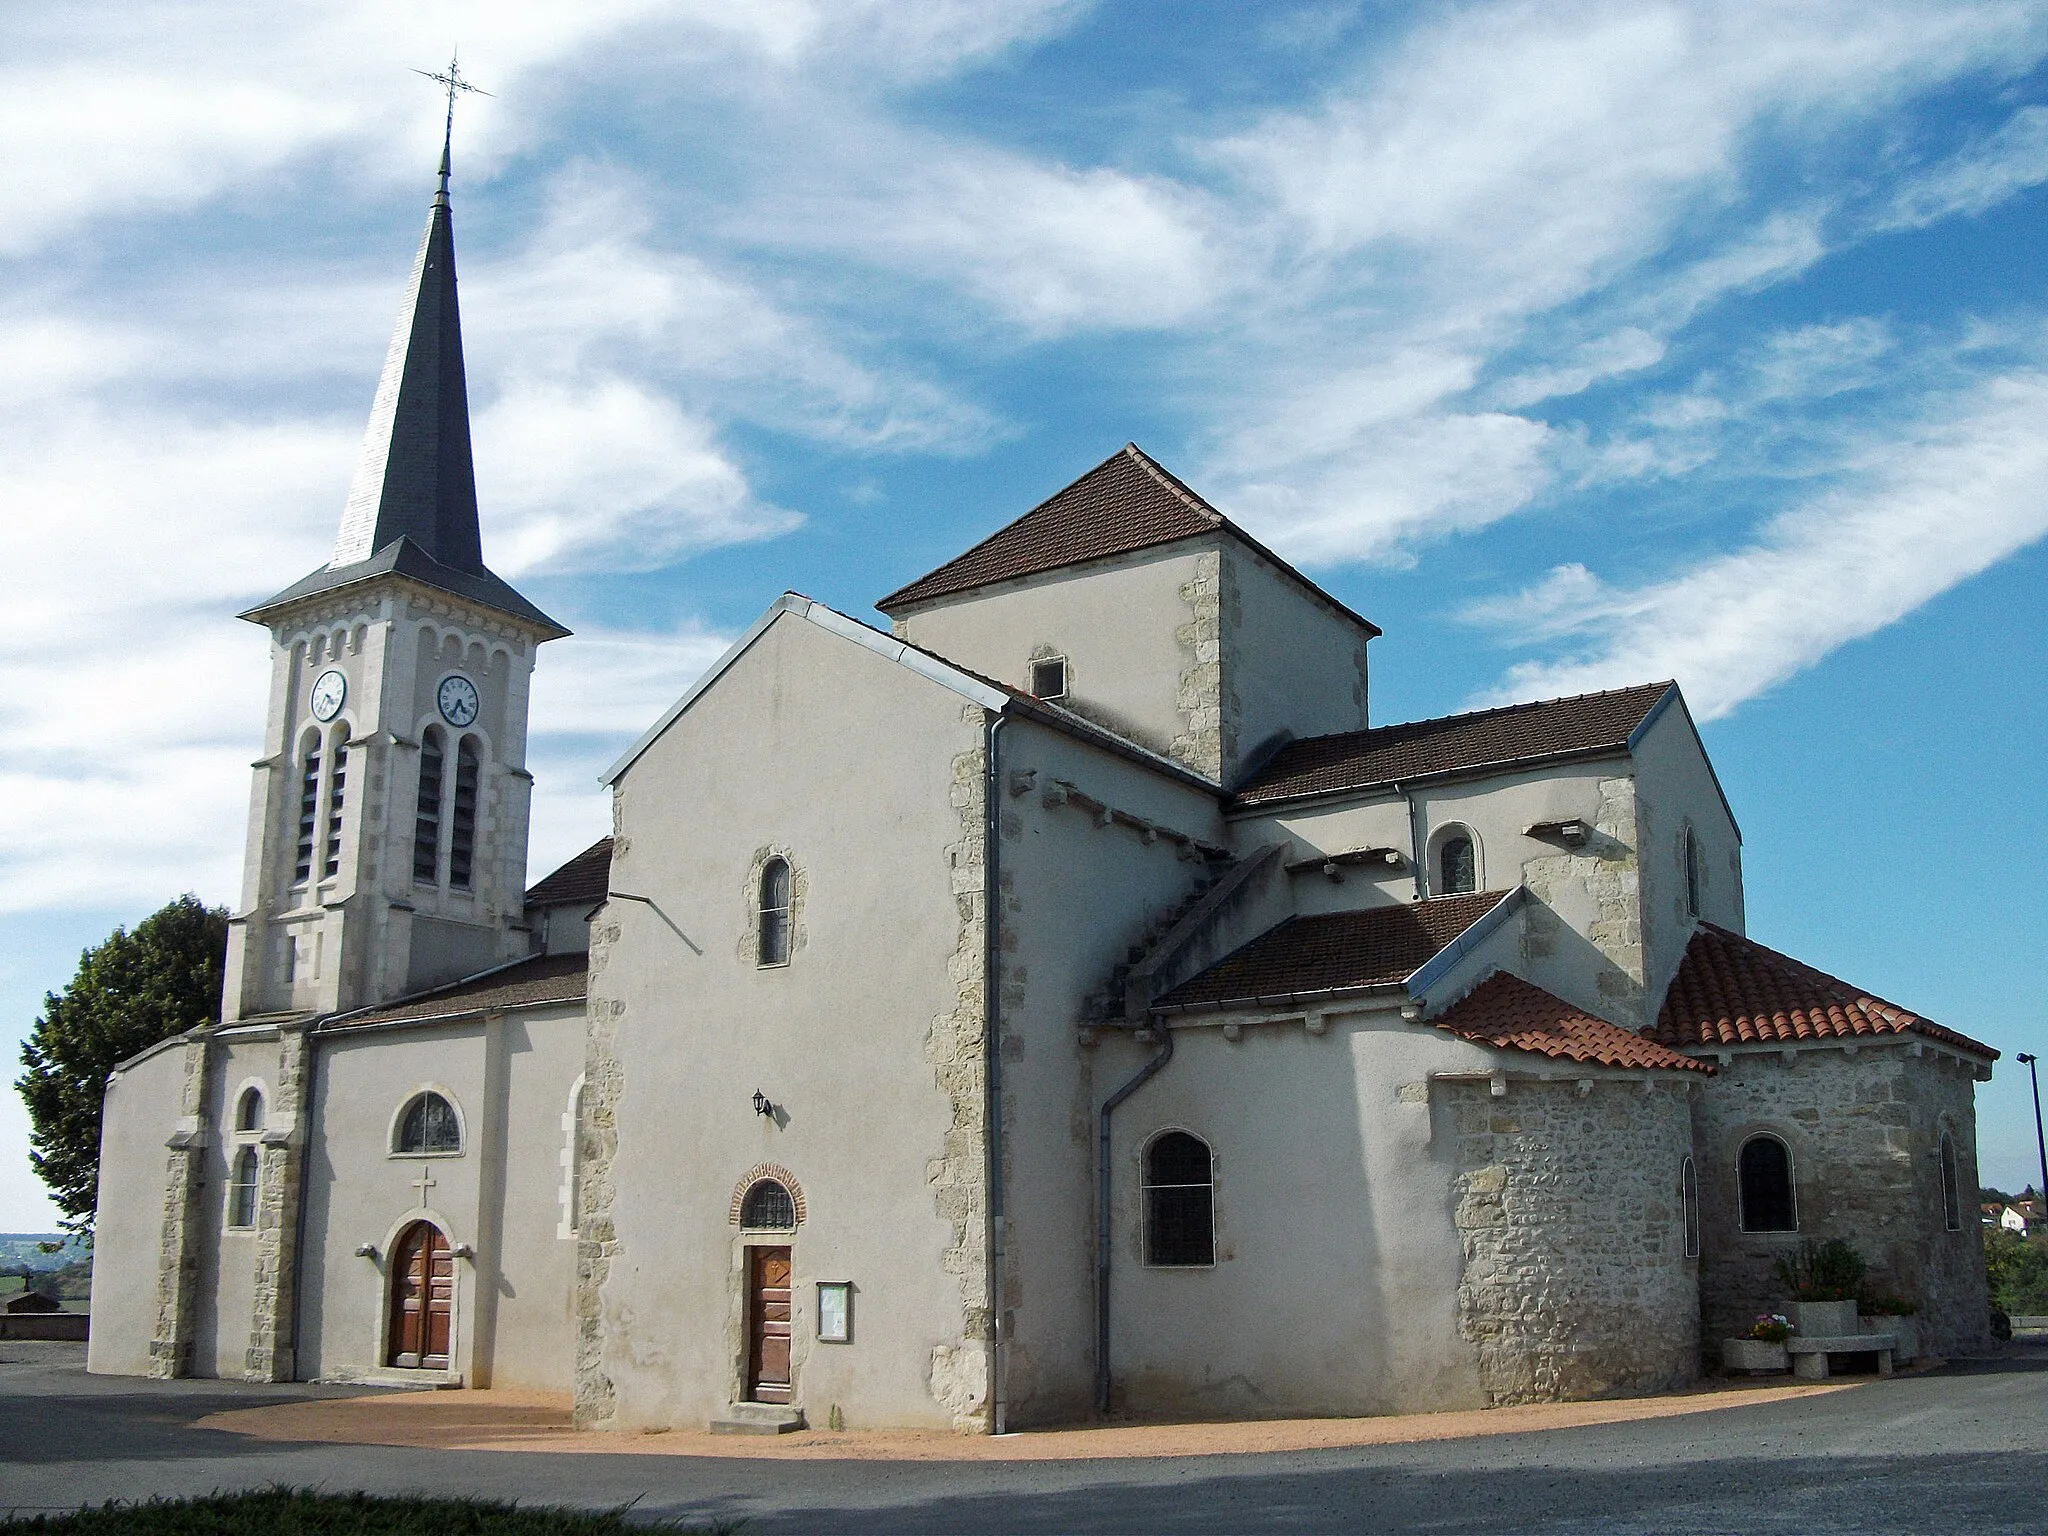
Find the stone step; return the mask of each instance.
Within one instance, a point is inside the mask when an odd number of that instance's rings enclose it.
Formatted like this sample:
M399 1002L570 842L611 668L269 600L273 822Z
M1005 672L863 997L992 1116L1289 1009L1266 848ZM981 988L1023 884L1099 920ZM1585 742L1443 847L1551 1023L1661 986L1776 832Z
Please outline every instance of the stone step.
M711 1421L709 1428L712 1434L747 1435L777 1435L805 1429L806 1423L801 1410L791 1406L744 1402L729 1404L724 1416Z

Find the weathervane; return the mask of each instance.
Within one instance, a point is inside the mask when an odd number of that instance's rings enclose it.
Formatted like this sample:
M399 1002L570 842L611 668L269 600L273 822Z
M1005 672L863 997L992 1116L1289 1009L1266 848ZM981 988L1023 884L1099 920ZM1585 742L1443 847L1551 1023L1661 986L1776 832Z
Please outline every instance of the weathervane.
M451 61L446 72L412 71L443 86L447 95L447 113L444 131L444 150L440 171L443 193L447 190L447 181L450 171L450 152L452 144L452 126L454 106L458 93L471 93L489 96L493 94L473 85L459 74L459 49L451 52Z

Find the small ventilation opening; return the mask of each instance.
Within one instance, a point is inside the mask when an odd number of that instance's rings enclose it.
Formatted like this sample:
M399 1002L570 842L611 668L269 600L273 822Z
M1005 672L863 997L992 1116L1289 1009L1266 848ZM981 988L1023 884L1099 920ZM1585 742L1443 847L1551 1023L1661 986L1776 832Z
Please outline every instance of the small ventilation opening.
M1063 699L1067 692L1067 663L1064 657L1054 657L1032 661L1030 691L1038 698L1049 700Z

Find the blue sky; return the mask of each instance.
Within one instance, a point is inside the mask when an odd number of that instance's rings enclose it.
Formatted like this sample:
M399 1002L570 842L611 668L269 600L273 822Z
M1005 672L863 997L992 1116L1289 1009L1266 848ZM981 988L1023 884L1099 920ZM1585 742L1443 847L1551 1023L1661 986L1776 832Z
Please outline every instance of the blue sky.
M431 183L441 102L419 77L457 41L478 85L457 121L456 214L487 559L578 633L544 651L534 700L535 874L603 830L595 773L785 586L857 614L1132 439L1378 624L1372 714L1381 722L1671 675L1684 684L1745 831L1751 933L2009 1052L1978 1100L1985 1177L2011 1187L2034 1177L2030 1102L2009 1053L2047 1043L2039 972L2048 937L2042 652L2048 627L2048 3L1269 5L967 0L393 4L312 7L80 5L12 15L0 97L0 487L14 591L0 633L0 1037L24 1031L83 946L185 889L232 902L264 690L265 636L230 615L325 560ZM0 1103L0 1230L48 1225L13 1099Z

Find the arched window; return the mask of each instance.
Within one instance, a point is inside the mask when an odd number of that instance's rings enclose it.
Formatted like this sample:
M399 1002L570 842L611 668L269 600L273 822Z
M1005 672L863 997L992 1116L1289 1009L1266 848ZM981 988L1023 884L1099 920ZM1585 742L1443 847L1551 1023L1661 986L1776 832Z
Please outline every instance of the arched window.
M235 1117L235 1131L243 1133L259 1132L264 1126L264 1105L262 1091L252 1085L242 1093L238 1101Z
M1701 1245L1700 1207L1696 1166L1693 1158L1689 1155L1682 1159L1681 1172L1681 1198L1684 1253L1687 1258L1699 1257Z
M464 736L458 746L450 835L449 884L454 888L467 890L472 886L480 771L480 756L476 737Z
M744 1228L771 1230L793 1230L797 1224L794 1200L789 1190L777 1180L764 1178L750 1186L742 1202L739 1225Z
M319 815L319 786L322 754L320 735L316 732L307 734L303 748L299 829L294 876L295 882L304 883L311 880Z
M338 874L341 854L341 840L345 793L347 757L346 748L347 731L345 727L336 726L330 735L329 752L330 763L328 785L323 878L331 878Z
M245 1228L255 1224L259 1173L258 1153L256 1147L244 1145L237 1151L231 1165L228 1196L227 1226Z
M790 952L791 912L791 873L787 860L777 857L769 860L761 871L758 898L757 964L764 967L787 964Z
M1438 895L1469 893L1477 890L1477 864L1476 847L1471 836L1461 832L1445 837L1439 847L1439 870Z
M1750 1137L1743 1145L1738 1156L1738 1179L1741 1228L1751 1232L1797 1231L1797 1223L1790 1153L1784 1142L1766 1133Z
M430 725L423 730L420 751L420 774L416 808L413 878L416 883L437 885L439 876L439 853L445 759L443 734L438 727Z
M1199 1267L1214 1264L1213 1168L1210 1147L1200 1139L1183 1131L1169 1131L1156 1138L1146 1150L1143 1163L1146 1264L1159 1267Z
M408 1103L400 1117L393 1150L398 1153L419 1155L459 1153L461 1142L460 1124L454 1107L439 1093L425 1090Z
M1689 826L1684 832L1682 843L1687 914L1695 918L1700 916L1702 907L1702 872L1698 844L1694 833Z
M1939 1156L1944 1223L1946 1231L1957 1232L1962 1230L1962 1205L1955 1145L1951 1136L1945 1131L1940 1138Z

